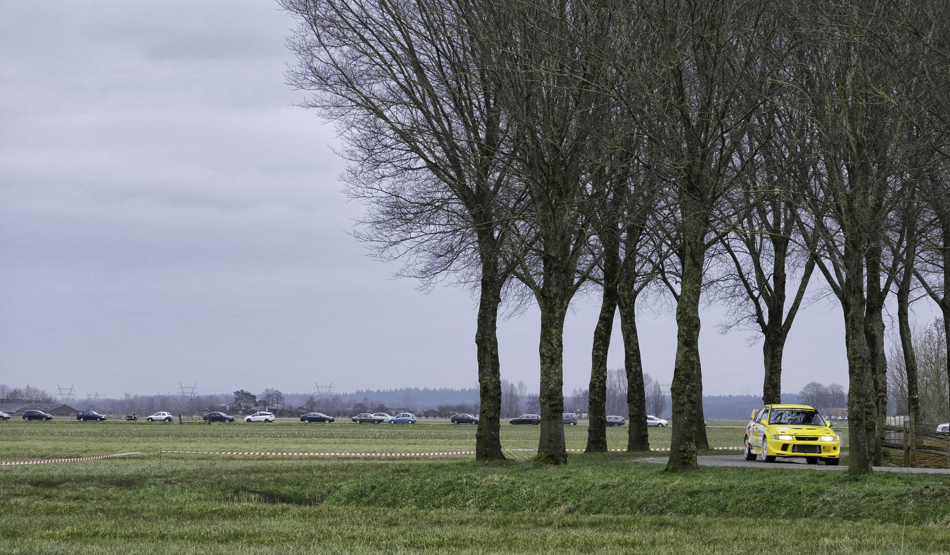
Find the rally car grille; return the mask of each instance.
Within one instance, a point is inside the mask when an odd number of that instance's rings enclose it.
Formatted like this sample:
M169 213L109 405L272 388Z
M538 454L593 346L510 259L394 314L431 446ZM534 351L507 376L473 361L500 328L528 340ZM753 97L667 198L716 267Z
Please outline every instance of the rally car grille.
M821 454L821 447L817 445L792 445L792 452L794 453Z

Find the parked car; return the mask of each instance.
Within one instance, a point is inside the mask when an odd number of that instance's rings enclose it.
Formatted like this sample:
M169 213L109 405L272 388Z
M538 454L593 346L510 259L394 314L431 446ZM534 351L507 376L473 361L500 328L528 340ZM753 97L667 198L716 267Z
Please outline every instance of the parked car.
M234 417L221 412L216 411L212 411L203 415L202 419L211 422L232 422L235 420Z
M351 418L353 422L360 424L363 423L373 423L377 424L381 422L381 419L377 417L370 413L361 413Z
M0 411L0 420L8 420L10 419L10 415L9 414L2 411Z
M386 423L390 423L393 417L387 413L383 412L375 412L377 413L373 413L373 416L380 419L380 422Z
M647 425L651 427L668 427L668 421L664 419L659 418L653 415L647 415Z
M478 417L468 413L459 413L451 416L451 422L454 424L477 424L480 422Z
M53 416L49 414L39 410L28 410L24 412L22 418L25 420L52 420Z
M162 421L171 422L173 417L170 413L166 412L157 412L149 417L148 416L146 420L150 422L155 421Z
M300 419L303 422L320 422L331 423L335 421L335 418L324 414L319 412L311 412L301 416Z
M950 423L945 423L937 426L936 432L941 433L950 433Z
M414 414L409 412L402 412L391 418L389 422L393 424L401 423L404 424L416 424L416 418Z
M778 457L788 457L805 458L808 464L815 464L821 460L827 465L838 465L840 460L840 440L838 435L813 407L802 405L775 404L764 406L752 412L752 419L747 426L744 441L745 459L772 462Z
M627 423L624 417L616 415L608 415L606 418L606 426L623 426Z
M104 421L107 417L95 411L87 410L89 411L81 411L77 413L77 420L83 421L87 421L91 420L96 421Z
M576 413L563 413L562 418L562 423L565 425L577 425L578 417Z
M539 425L541 423L541 419L540 415L536 414L524 414L517 417L509 420L509 423L514 425L529 424Z
M245 417L244 422L274 422L275 418L274 414L270 412L258 411L251 415Z

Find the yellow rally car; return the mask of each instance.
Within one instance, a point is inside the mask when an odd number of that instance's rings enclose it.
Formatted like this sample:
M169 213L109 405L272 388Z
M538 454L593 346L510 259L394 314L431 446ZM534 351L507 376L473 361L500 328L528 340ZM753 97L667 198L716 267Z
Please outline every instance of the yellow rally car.
M773 404L753 411L751 420L746 429L744 444L745 460L760 460L772 463L776 457L790 457L805 458L809 464L815 464L821 459L828 465L838 465L840 458L840 439L837 433L831 429L831 425L813 407L801 405Z

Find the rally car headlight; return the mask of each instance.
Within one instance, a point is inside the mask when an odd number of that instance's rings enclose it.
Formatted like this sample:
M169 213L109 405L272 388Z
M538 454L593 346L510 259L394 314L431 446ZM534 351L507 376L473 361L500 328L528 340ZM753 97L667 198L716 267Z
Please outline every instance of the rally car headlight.
M795 438L791 435L780 434L776 435L773 435L772 438L773 440L786 441L793 441L794 439Z
M839 437L835 436L830 436L826 435L820 437L820 441L825 442L837 441Z

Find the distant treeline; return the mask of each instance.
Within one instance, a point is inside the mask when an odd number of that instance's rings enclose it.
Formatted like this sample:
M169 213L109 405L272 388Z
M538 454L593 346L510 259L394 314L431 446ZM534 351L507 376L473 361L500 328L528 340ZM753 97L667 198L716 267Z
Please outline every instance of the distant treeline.
M476 388L459 389L441 388L401 388L382 390L361 390L353 392L319 396L307 393L283 394L281 408L283 413L304 412L310 410L322 410L337 416L344 416L356 412L384 410L411 410L421 412L425 410L434 409L444 412L479 412L479 394ZM90 409L113 414L135 412L141 414L164 410L173 412L194 414L210 410L227 409L234 401L234 393L222 393L189 397L166 395L127 395L119 399L86 399L72 400L67 403L77 409ZM703 403L706 419L747 419L754 408L760 407L762 403L761 397L756 395L724 395L720 396L704 396ZM786 403L797 403L799 395L791 393L784 393L781 400ZM672 406L668 396L665 407ZM668 412L657 416L669 417ZM6 399L9 403L15 399Z

